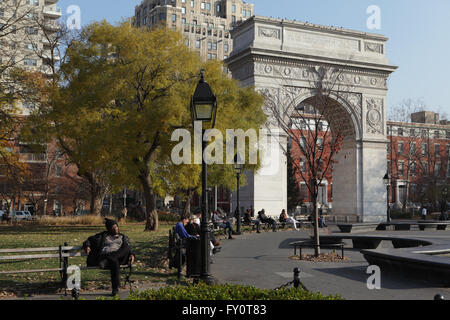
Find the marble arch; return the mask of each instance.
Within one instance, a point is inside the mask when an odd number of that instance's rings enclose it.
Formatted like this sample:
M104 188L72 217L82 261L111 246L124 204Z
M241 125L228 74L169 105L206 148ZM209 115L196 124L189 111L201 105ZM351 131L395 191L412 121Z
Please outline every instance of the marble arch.
M398 68L390 64L386 56L387 38L381 35L292 21L254 16L236 27L232 32L234 50L226 62L234 78L239 80L243 85L252 86L261 91L268 91L282 107L283 100L282 96L287 87L291 100L299 104L314 96L311 80L318 75L322 80L331 77L329 70L340 70L335 81L346 88L339 95L332 92L331 96L348 116L354 132L346 138L333 173L333 214L339 216L350 216L364 222L383 221L386 216L386 189L382 180L387 168L386 108L387 78ZM257 211L263 208L271 215L276 216L287 207L287 179L286 160L283 154L272 154L269 162L279 163L279 172L270 174L247 174L248 185L241 190L241 208L248 208L252 206ZM266 125L270 128L273 124L268 113L269 119Z

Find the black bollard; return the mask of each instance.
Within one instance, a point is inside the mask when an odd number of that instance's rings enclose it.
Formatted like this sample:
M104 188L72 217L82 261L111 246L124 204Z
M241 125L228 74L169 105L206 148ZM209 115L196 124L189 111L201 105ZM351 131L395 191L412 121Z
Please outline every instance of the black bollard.
M434 300L445 300L444 296L441 294L437 294L436 296L435 294Z
M299 288L300 286L300 270L299 268L295 268L294 271L294 286L295 288Z

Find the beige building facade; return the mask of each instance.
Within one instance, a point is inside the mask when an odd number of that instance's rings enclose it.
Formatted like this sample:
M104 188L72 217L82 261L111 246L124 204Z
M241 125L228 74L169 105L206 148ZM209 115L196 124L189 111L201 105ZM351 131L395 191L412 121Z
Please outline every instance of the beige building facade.
M144 0L140 5L135 8L134 25L138 27L145 27L152 28L162 24L172 29L181 31L186 45L196 52L205 60L222 60L227 59L233 49L233 45L230 32L237 24L251 17L254 13L254 5L238 0L221 0L217 1L209 0Z

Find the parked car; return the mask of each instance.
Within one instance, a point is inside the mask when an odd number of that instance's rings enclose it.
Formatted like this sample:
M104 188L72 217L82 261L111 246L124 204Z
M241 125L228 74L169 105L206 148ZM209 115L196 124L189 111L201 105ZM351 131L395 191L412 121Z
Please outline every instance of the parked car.
M13 211L11 214L11 218L14 220L18 221L23 220L32 220L32 216L30 212L28 211Z

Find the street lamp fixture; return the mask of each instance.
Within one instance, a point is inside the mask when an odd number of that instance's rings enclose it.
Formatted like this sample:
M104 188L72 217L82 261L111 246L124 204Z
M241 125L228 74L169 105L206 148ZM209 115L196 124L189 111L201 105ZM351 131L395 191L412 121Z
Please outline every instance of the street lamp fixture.
M391 221L390 214L390 210L389 201L390 203L389 191L391 182L391 178L388 172L387 172L385 176L383 177L383 181L386 186L387 192L387 221L388 223Z
M204 125L208 126L210 123L210 128L214 128L215 124L217 108L217 100L212 90L209 85L205 80L204 75L205 71L201 69L201 78L192 97L191 102L191 114L193 125L194 125L196 121L201 121Z
M207 146L207 142L203 138L206 131L202 128L202 212L200 237L201 245L201 269L200 280L207 284L213 284L217 281L210 275L210 258L209 256L210 234L208 205L207 188L208 190L207 177L207 165L204 158L205 150ZM195 128L195 122L201 121L203 126L209 126L214 129L217 109L217 100L212 90L209 85L205 80L204 75L205 71L201 69L201 78L192 97L190 106L193 125Z
M241 223L240 202L240 176L243 170L243 162L241 157L239 153L237 153L234 159L234 169L237 175L237 206L236 210L237 226L236 234L241 236Z

